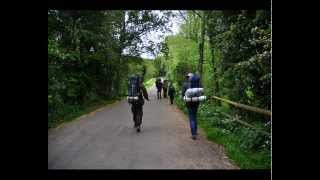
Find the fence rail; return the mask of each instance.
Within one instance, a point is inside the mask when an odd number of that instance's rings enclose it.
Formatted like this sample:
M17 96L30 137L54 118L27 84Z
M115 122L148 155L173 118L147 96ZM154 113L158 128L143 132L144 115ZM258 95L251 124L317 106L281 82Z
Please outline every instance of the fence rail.
M235 102L225 99L216 96L212 96L211 98L225 102L239 108L247 110L258 113L266 115L271 116L271 111L259 108L246 105ZM270 135L270 133L265 131L250 124L244 121L243 121L236 117L236 118L233 117L225 113L222 113L225 115L230 118L234 120L234 121L251 128L257 131L267 135Z
M211 98L222 101L226 103L230 104L236 107L247 110L258 113L266 115L271 116L271 112L270 110L266 110L261 108L254 107L243 104L242 104L235 102L225 99L215 96L211 96Z

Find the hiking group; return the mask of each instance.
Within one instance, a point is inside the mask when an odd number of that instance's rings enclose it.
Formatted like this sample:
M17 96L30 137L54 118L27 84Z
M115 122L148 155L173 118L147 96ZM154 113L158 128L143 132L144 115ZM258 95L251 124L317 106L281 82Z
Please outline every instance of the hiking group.
M170 103L172 106L175 94L175 89L172 82L168 82L168 80L163 80L163 84L161 78L158 78L155 83L155 85L157 89L157 98L160 99L162 98L161 93L162 91L163 93L163 97L166 98L167 98L168 95L170 98Z
M185 77L185 81L183 82L182 91L182 98L185 102L188 112L189 119L191 132L191 137L193 140L197 139L197 113L200 102L207 98L203 95L203 89L198 74L188 73ZM141 128L143 112L144 99L150 101L148 95L147 91L143 83L143 77L138 75L133 75L129 77L128 88L128 101L131 106L131 110L133 114L134 127L135 127L137 132L141 132ZM163 98L167 98L169 96L171 106L173 102L176 92L173 83L165 79L162 82L161 78L157 78L155 83L157 94L157 99L160 100L162 99L162 95L163 93Z

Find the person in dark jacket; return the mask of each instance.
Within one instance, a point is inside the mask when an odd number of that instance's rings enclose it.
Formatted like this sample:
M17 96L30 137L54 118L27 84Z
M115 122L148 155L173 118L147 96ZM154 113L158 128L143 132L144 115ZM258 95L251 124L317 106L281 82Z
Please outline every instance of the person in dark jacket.
M149 101L148 94L146 89L143 83L143 78L140 78L139 87L140 91L139 92L138 101L132 103L131 110L133 114L134 127L135 127L137 132L140 132L141 130L142 119L143 113L144 98Z
M160 99L161 99L161 92L163 84L162 83L160 77L156 82L157 94L157 98Z
M199 102L186 102L186 107L187 105L189 119L191 132L192 136L190 137L194 140L198 139L197 138L197 113L199 105ZM183 98L185 95L185 93L187 89L191 87L190 85L190 81L193 75L194 74L190 73L189 74L185 76L185 82L183 83L182 96ZM201 84L200 85L201 87Z
M175 89L172 82L171 82L169 86L168 94L170 98L171 106L173 103L173 102L175 94Z

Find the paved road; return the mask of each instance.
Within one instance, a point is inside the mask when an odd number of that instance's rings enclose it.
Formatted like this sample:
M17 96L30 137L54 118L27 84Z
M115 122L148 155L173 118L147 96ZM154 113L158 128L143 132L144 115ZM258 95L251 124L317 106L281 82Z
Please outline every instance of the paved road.
M190 131L187 117L175 106L169 105L169 99L156 100L155 88L149 89L150 102L146 101L144 108L144 113L142 127L142 131L138 134L133 127L133 122L129 104L125 101L120 101L91 113L74 121L62 125L48 132L48 169L231 169L238 168L231 164L223 152L222 147L205 139L204 133L200 130L200 135L199 139L195 141L190 138Z

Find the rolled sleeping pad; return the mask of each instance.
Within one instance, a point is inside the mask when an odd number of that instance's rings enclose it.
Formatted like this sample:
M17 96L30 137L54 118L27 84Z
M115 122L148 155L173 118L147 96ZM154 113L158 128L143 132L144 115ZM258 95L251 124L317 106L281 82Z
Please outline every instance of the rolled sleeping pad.
M198 102L201 101L199 102L206 100L206 96L193 97L191 98L184 96L183 100L186 102Z
M203 88L189 88L188 90L187 88L185 95L188 97L193 97L198 95L199 97L199 94L203 92Z
M127 99L130 100L138 100L139 99L138 96L128 96Z

